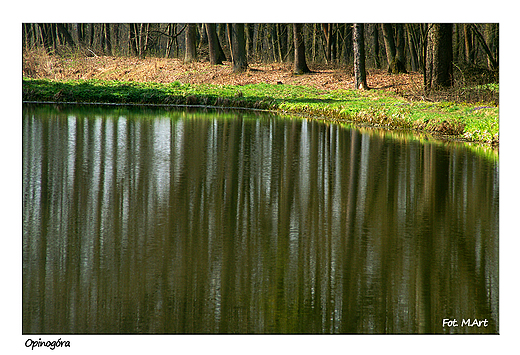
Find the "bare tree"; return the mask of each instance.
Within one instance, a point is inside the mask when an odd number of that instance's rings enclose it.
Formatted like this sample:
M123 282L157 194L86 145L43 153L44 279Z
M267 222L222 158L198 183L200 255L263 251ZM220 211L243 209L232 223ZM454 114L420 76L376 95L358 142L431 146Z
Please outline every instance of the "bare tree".
M498 62L494 57L486 41L483 36L478 29L475 24L470 24L473 31L477 40L479 41L483 49L487 56L488 62L488 64L491 69L495 69L498 68Z
M354 26L353 36L354 50L354 60L355 82L356 89L368 89L368 87L366 79L365 60L364 35L364 24L355 23Z
M413 24L407 24L406 26L406 30L408 42L408 46L411 60L411 70L414 71L418 71L419 69L419 64L417 48L413 35L414 30L413 29Z
M63 23L59 23L55 25L57 25L57 29L61 35L65 38L66 43L71 47L74 47L75 44L73 39L69 32Z
M379 34L378 27L377 25L373 25L371 26L372 30L371 35L372 45L374 52L373 54L375 62L375 67L380 69L381 65L379 55L380 46L379 43Z
M386 52L388 66L390 66L396 55L396 50L394 38L393 33L393 28L392 24L388 23L385 23L381 25Z
M44 46L44 47L48 52L52 51L55 47L55 41L54 43L55 34L56 30L55 29L56 26L52 24L44 23L38 23L40 30L42 42Z
M473 36L471 29L471 24L464 24L464 30L465 58L467 63L474 64L475 58L475 54Z
M402 56L404 57L404 40L398 36L399 40L399 51L398 51L395 43L394 34L394 26L389 23L383 23L382 26L383 37L384 39L387 56L388 66L388 72L393 74L406 72Z
M111 55L112 55L112 50L111 31L110 24L108 23L104 23L102 29L101 38L105 52L106 54Z
M128 39L129 46L129 52L130 54L135 56L138 52L137 47L138 42L137 37L137 24L133 23L129 23L129 41Z
M330 63L332 58L332 38L331 40L332 34L332 24L330 23L322 23L322 28L325 40L325 58L327 63Z

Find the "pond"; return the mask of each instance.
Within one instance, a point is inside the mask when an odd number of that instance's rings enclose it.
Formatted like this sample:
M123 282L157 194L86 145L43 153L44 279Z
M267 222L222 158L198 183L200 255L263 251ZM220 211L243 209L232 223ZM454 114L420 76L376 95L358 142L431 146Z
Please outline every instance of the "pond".
M23 105L23 277L23 334L119 333L330 334L499 333L498 299L499 185L498 154L471 148L466 144L442 142L405 134L250 111L191 110L130 107Z

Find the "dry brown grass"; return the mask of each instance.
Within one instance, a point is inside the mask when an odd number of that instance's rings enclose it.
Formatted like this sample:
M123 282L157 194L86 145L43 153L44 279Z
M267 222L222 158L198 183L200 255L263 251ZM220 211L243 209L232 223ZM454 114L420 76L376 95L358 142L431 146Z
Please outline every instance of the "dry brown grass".
M277 84L302 85L310 86L323 90L354 89L353 68L319 64L310 64L309 66L313 72L305 75L293 75L291 63L250 63L247 71L237 74L233 74L231 63L225 62L221 65L212 66L204 59L194 63L184 64L182 60L150 57L143 60L135 57L87 56L83 52L70 53L66 56L49 55L43 50L39 49L23 53L23 76L31 78L43 78L55 80L84 79L169 83L177 81L181 83L198 84L241 85L262 83ZM402 97L412 100L469 102L486 102L498 106L498 91L467 90L468 85L482 84L478 82L469 83L470 79L480 77L474 74L460 80L458 71L456 77L456 85L452 88L430 93L426 95L423 88L423 77L421 73L412 72L405 74L389 74L383 69L369 69L367 75L368 86L372 89L392 92Z
M184 64L180 59L122 57L102 56L93 57L79 56L61 57L48 55L43 51L34 51L23 54L23 76L33 78L46 78L54 80L81 79L95 79L125 81L152 82L167 83L177 81L183 83L202 84L239 85L262 83L276 84L309 85L323 90L354 89L354 79L351 68L341 68L323 65L309 65L313 73L305 75L293 75L291 63L250 63L248 71L238 74L233 74L230 62L226 62L222 65L212 66L206 61ZM410 93L421 87L422 75L417 73L390 75L384 70L368 70L367 79L369 87L373 89L392 91L400 95Z
M23 76L33 78L50 78L54 79L54 65L56 61L55 57L49 55L45 50L41 49L36 49L28 52L24 52L22 66Z

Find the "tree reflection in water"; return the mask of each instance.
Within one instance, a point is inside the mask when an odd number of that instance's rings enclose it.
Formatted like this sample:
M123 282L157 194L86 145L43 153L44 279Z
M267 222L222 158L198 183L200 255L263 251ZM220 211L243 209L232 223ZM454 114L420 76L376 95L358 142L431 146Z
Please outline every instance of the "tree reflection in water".
M23 333L498 333L498 158L479 155L464 145L422 141L378 131L297 119L284 119L267 114L170 111L143 109L54 108L47 106L25 106L23 126ZM444 319L488 319L488 327L442 327Z

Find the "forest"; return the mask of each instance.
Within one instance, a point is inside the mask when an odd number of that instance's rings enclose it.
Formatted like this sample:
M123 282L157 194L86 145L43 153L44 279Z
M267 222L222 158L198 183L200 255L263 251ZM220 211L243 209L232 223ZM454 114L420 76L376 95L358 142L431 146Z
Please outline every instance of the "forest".
M306 60L310 64L326 64L348 68L353 66L355 56L354 37L355 25L343 23L286 24L276 23L217 24L115 23L43 23L33 24L25 23L23 27L23 47L25 51L38 47L44 48L50 53L65 55L79 51L88 56L124 56L180 58L187 62L205 58L215 65L227 60L233 63L236 70L244 70L249 62L295 62L295 43L302 42ZM424 71L428 60L427 55L428 34L433 32L434 25L417 23L384 23L380 24L364 24L362 33L366 66L372 68L387 68L389 73L418 72ZM495 23L441 24L449 27L452 52L452 61L457 71L479 73L488 81L496 79L499 59L499 25ZM309 68L302 67L294 70L304 72Z

